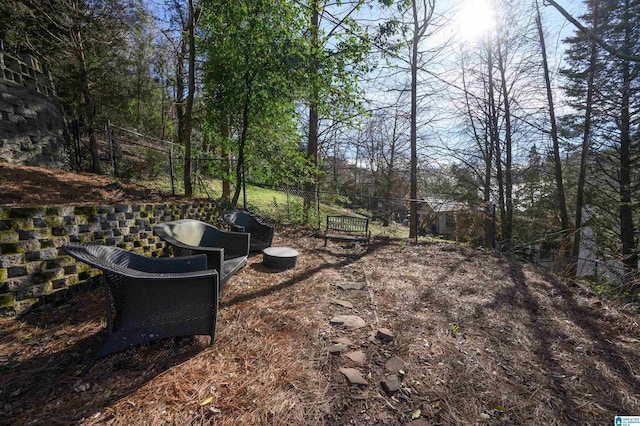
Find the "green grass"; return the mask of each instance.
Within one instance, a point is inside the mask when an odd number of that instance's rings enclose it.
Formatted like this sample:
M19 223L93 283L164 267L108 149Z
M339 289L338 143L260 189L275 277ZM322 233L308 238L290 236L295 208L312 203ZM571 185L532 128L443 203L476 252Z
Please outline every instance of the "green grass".
M279 223L299 225L304 225L303 206L304 201L301 196L252 185L247 185L246 191L247 199L246 205L249 210L255 211L272 219ZM334 204L320 203L320 218L316 217L315 211L308 224L313 227L323 228L328 215L341 215L364 216L352 210ZM218 179L197 180L194 184L194 195L199 198L219 199L222 195L222 182ZM370 228L372 235L381 236L397 239L408 239L409 227L394 223L384 228L379 222L370 222ZM149 183L162 191L172 192L169 178ZM182 182L176 182L176 194L184 193ZM243 195L241 191L238 206L244 206ZM432 239L420 236L419 241L432 241Z

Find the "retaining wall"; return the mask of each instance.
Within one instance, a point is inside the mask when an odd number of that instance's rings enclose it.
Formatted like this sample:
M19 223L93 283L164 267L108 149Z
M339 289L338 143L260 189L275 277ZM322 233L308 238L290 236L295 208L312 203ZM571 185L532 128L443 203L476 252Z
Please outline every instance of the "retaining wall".
M68 164L68 154L64 151L68 144L66 136L63 110L54 92L49 73L42 62L30 54L13 55L4 50L0 39L0 159L11 163L62 168Z
M165 243L153 234L152 228L156 223L186 218L197 219L216 224L221 215L218 205L212 201L174 204L148 204L85 206L61 206L18 208L0 207L0 316L16 316L35 304L42 298L67 289L89 280L101 272L63 254L61 247L67 242L93 242L120 247L153 257L161 256L165 251Z

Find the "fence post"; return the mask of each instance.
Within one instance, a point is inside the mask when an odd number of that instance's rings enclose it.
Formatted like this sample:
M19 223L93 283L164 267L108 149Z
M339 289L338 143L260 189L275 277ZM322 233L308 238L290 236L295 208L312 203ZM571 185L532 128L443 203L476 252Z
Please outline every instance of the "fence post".
M74 142L75 160L76 164L75 165L78 170L82 170L82 157L81 152L82 146L81 142L80 125L78 119L74 119L72 123L73 136Z
M174 174L173 153L173 148L174 146L173 141L170 146L169 154L170 170L171 187L172 191L172 195L175 196L175 191Z
M246 188L245 165L243 161L242 168L242 181L243 201L243 208L246 212L247 208L246 189Z
M321 194L320 189L318 185L316 185L316 197L315 197L317 201L316 207L317 225L317 230L321 229L320 209L320 200Z
M286 195L287 203L287 219L290 220L291 220L290 207L290 197L289 193L290 189L288 184L287 186L285 186Z
M117 176L117 171L116 150L115 141L112 135L111 131L110 120L107 120L105 127L105 132L107 136L109 144L110 154L111 160L112 172L113 176Z

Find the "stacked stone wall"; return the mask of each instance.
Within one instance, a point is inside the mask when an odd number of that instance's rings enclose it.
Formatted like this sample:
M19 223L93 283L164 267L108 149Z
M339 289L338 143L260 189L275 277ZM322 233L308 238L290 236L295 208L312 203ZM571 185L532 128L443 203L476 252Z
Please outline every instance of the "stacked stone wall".
M62 168L68 164L66 149L67 143L63 110L55 95L49 74L44 65L36 58L28 54L17 56L4 51L0 42L0 159L9 163Z
M152 228L157 223L185 218L197 219L216 224L220 217L220 211L215 203L197 202L176 204L144 204L89 206L62 206L19 208L0 207L0 316L14 316L23 312L45 297L89 281L101 272L64 254L61 248L66 242L95 243L121 247L147 256L158 257L166 254L166 244L153 234Z

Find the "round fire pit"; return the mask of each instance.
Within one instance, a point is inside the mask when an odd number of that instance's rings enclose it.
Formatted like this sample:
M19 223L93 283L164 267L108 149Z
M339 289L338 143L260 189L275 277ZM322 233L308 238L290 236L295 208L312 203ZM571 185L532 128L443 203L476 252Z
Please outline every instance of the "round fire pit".
M298 253L296 250L288 247L269 247L263 250L263 265L269 269L284 270L295 267L297 261Z

